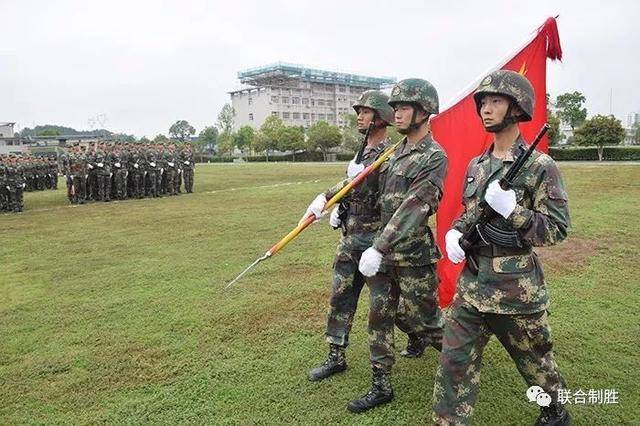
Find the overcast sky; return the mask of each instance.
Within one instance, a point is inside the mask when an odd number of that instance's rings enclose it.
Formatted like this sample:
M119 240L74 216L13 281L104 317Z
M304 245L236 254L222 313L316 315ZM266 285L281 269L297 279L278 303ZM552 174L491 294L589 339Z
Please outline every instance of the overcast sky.
M238 87L237 72L243 69L283 61L324 69L344 71L374 76L421 77L431 81L439 91L441 103L447 103L472 81L523 44L531 34L549 16L560 15L558 26L564 54L563 63L548 63L548 90L552 96L577 89L586 95L589 114L610 114L610 95L612 90L613 112L625 125L629 112L640 112L640 2L636 1L398 1L251 1L137 1L15 1L0 0L2 15L0 26L0 121L15 121L17 129L46 123L70 126L81 130L90 128L89 120L102 113L106 118L105 127L113 131L150 137L167 132L170 125L178 119L186 119L199 131L205 126L214 124L219 110L229 99L228 91Z

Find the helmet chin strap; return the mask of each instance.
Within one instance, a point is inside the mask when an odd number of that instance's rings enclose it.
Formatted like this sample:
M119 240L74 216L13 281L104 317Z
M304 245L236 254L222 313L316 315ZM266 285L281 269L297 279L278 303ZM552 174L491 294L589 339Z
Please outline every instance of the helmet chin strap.
M413 105L413 112L411 122L407 129L397 129L397 131L401 134L405 135L409 133L413 130L415 130L419 128L423 124L428 121L429 117L427 113L426 117L418 122L416 120L419 107L421 109L423 108L416 106L418 105Z
M385 121L381 119L377 111L375 111L374 116L372 120L374 124L373 128L376 129L386 128L388 125ZM367 130L366 128L362 129L358 129L359 134L366 134ZM379 119L384 124L378 124L375 122Z
M485 126L486 131L493 133L497 133L503 130L509 126L509 125L514 124L518 122L518 117L513 116L511 113L513 108L514 102L510 101L508 108L506 112L505 116L501 122L497 124L489 126Z

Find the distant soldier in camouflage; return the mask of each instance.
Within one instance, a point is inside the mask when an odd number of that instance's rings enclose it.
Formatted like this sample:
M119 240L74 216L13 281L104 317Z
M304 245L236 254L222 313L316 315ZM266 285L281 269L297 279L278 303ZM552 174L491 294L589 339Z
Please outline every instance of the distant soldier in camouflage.
M122 150L120 145L118 149L114 154L114 162L113 166L114 180L114 191L115 197L119 200L124 200L127 196L127 173L128 175L127 165L124 152Z
M152 197L158 197L157 184L157 176L159 172L156 161L155 151L153 149L149 151L147 165L146 186L147 190L146 192L147 196Z
M111 190L110 183L111 175L110 160L109 156L102 146L95 154L95 161L97 184L97 196L96 200L106 202L110 201Z
M345 352L349 342L349 336L360 293L365 282L363 275L358 270L358 263L363 251L372 245L374 238L380 227L380 210L378 204L378 175L376 171L367 177L363 183L350 192L331 213L330 224L335 229L342 228L342 237L339 242L333 268L333 283L327 322L326 340L329 344L329 355L323 364L309 371L308 378L313 381L324 379L347 368ZM348 164L347 179L317 197L307 210L304 217L312 213L319 217L328 199L332 197L350 180L367 166L373 163L389 144L386 127L394 121L392 108L388 104L388 96L377 90L370 90L363 93L353 106L357 114L357 124L359 132L364 134L372 122L373 126L363 151L361 161L356 161L358 155ZM187 191L191 192L188 186Z
M0 212L8 211L9 191L7 175L7 170L8 156L0 155Z
M459 244L460 237L471 227L480 213L479 204L484 199L498 214L480 232L484 241L473 248L466 256L473 256L479 267L476 275L466 264L458 281L455 296L447 314L440 364L435 378L433 414L434 422L443 425L470 424L479 386L482 352L492 334L496 336L513 360L528 386L538 385L552 397L552 405L543 408L535 425L566 425L570 423L570 415L557 400L558 389L566 386L554 360L547 314L549 299L541 266L532 247L553 245L565 239L570 222L565 189L557 166L548 155L536 152L529 158L511 190L505 191L499 186L498 181L526 146L519 132L518 122L531 120L534 107L534 91L528 80L517 72L500 70L484 78L474 95L478 113L487 131L494 134L494 142L487 152L473 159L468 166L463 196L464 212L453 224L445 239L448 257L456 264L464 260L465 254Z
M181 161L183 173L184 183L186 193L193 193L193 186L194 172L195 164L194 164L192 151L189 145L182 150L181 155Z
M70 168L72 187L71 185L72 202L82 204L86 201L87 193L87 187L88 165L85 153L85 148L77 146L74 153L69 157L69 170Z
M429 116L438 113L438 96L434 87L425 80L412 78L400 81L392 90L388 104L394 109L396 127L405 137L390 159L380 167L380 187L381 230L370 247L363 252L359 264L359 270L367 279L370 291L369 346L373 377L371 389L363 396L350 402L347 408L353 412L361 412L393 400L393 392L390 379L391 368L395 361L394 346L394 324L409 335L409 344L403 355L413 357L421 356L428 344L440 350L443 323L437 300L438 283L435 273L435 264L441 256L428 223L429 216L435 213L442 195L443 180L446 172L447 158L441 147L430 136Z
M24 171L20 159L15 155L11 153L6 169L6 179L8 191L7 211L22 212L23 210L23 191L26 185L24 177Z

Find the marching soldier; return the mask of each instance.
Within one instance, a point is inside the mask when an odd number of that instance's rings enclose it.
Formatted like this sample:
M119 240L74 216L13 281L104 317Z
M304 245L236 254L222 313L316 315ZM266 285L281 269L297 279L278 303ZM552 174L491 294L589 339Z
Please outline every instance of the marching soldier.
M329 355L323 364L309 371L308 378L312 381L318 381L345 370L347 366L345 353L349 342L349 336L358 301L365 279L358 269L358 263L363 251L370 247L376 234L380 227L380 209L378 203L378 173L372 173L341 202L331 213L330 224L335 229L342 228L342 236L338 245L333 267L333 283L325 335L329 348ZM351 161L347 173L349 179L354 178L364 167L373 163L389 144L386 127L393 122L394 114L388 103L388 96L377 90L370 90L363 93L353 107L357 114L357 124L359 132L365 134L371 122L373 126L362 152L362 162ZM324 193L319 195L306 212L304 217L312 213L319 217L327 200L335 195L348 181L344 181ZM191 192L192 181L187 187L187 192ZM185 185L189 181L185 174ZM186 160L185 171L188 165Z
M512 71L499 70L486 77L474 93L477 111L486 130L494 134L494 142L487 152L473 159L468 166L463 196L464 211L446 235L447 256L456 264L464 260L465 254L459 243L460 237L472 227L480 212L479 205L483 200L498 214L480 231L483 241L465 255L473 257L478 269L472 271L468 261L459 278L454 298L447 316L441 356L434 387L433 417L436 424L447 425L469 424L478 392L482 353L491 335L495 335L511 357L528 386L539 385L551 398L552 404L543 408L535 425L566 425L570 423L570 415L558 401L558 390L566 385L554 359L547 313L549 299L540 262L531 247L552 245L565 239L570 222L567 206L567 196L560 173L554 161L546 154L534 152L515 181L513 189L504 191L497 182L526 147L518 127L518 122L531 121L534 108L534 92L530 83L524 76Z
M392 400L394 396L390 380L391 368L395 361L394 348L394 324L409 335L409 343L404 356L420 356L428 344L440 350L443 323L437 300L438 283L435 272L435 264L441 257L427 219L436 212L441 197L447 161L444 151L431 137L429 119L432 114L437 114L439 105L436 89L426 80L413 78L400 81L392 90L388 104L394 109L396 129L406 137L390 158L381 168L380 191L381 229L370 247L363 252L359 264L359 271L367 277L370 293L369 332L370 357L373 375L371 389L361 397L351 401L346 408L353 412L361 412Z

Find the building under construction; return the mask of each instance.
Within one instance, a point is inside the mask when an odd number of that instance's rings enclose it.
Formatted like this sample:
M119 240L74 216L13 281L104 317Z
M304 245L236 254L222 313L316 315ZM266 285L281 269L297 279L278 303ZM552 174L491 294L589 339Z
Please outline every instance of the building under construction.
M352 105L364 90L385 88L392 85L397 79L389 77L373 77L307 68L302 66L284 63L277 63L269 65L240 71L238 77L244 88L230 92L232 103L236 113L234 126L236 129L247 124L258 129L269 115L278 115L286 125L301 125L307 127L316 122L322 120L334 125L343 126L347 123L343 114L353 113Z

